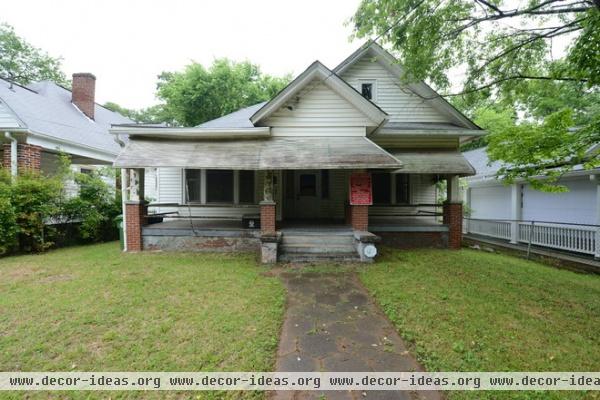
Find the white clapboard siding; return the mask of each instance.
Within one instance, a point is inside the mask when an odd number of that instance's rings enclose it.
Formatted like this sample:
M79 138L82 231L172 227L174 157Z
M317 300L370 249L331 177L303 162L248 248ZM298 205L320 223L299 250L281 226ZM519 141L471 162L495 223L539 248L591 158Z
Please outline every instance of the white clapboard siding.
M455 137L450 137L446 138L442 137L419 137L415 135L406 136L402 135L394 135L390 134L385 137L381 135L376 135L370 138L376 143L385 149L400 149L404 148L413 149L457 149L459 146L459 140Z
M470 206L471 212L471 218L480 219L511 219L511 187L502 185L500 186L478 187L471 188L471 202Z
M297 136L309 137L322 136L366 136L366 130L364 126L354 127L343 126L337 127L309 127L305 126L301 127L297 126L289 127L282 126L280 127L275 127L271 129L271 135L281 137L286 136L288 137Z
M5 103L0 101L0 128L15 128L20 127L19 121L14 115L11 110L7 107Z
M146 200L153 202L158 202L158 183L157 168L145 168L144 188L145 196Z
M361 80L375 80L376 92L374 102L390 115L390 122L449 122L449 118L438 111L426 101L415 95L407 88L400 84L397 78L390 73L387 69L378 62L367 56L358 61L340 76L360 92L360 86Z
M310 84L295 97L295 100L282 107L265 120L264 125L274 127L358 127L373 126L377 125L345 99L321 82L317 81Z

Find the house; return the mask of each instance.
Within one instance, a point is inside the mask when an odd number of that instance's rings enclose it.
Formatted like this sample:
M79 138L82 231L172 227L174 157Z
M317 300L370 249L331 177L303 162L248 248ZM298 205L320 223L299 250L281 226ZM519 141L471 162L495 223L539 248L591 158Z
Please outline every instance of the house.
M88 73L75 73L72 82L72 91L50 81L38 82L23 86L0 79L0 130L2 142L2 165L16 175L19 170L29 169L51 174L56 170L59 152L70 155L74 169L84 172L102 165L111 165L120 151L120 147L108 131L112 124L132 123L132 121L95 103L95 76Z
M458 248L461 242L462 207L458 195L458 178L476 173L458 150L461 143L484 132L423 83L409 84L402 81L403 72L396 59L376 43L368 42L332 70L316 61L271 100L238 111L195 127L177 128L138 126L114 126L111 133L130 138L113 165L122 169L127 188L124 192L126 251L194 249L242 250L261 249L263 261L313 259L318 257L370 260L377 254L374 243L380 236L385 242L399 246L419 245ZM448 202L442 206L437 204L436 182L448 180ZM149 189L155 202L149 205L144 201Z
M600 222L600 191L598 169L586 170L579 166L561 178L558 182L567 188L567 192L553 193L538 191L526 182L518 182L508 185L497 179L496 175L501 165L498 161L490 164L485 147L463 153L464 157L477 169L477 174L466 178L468 185L465 202L470 212L470 219L466 220L465 228L467 233L504 240L514 244L522 243L529 244L529 232L532 231L531 242L535 245L600 257L600 242L598 226Z

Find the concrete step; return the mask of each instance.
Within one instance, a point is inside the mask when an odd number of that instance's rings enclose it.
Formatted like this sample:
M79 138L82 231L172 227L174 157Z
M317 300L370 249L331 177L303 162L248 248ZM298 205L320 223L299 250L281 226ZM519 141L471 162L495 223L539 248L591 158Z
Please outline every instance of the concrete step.
M285 244L280 247L281 253L320 253L325 254L348 253L356 252L354 245L350 244L341 244L337 245L326 243L317 244L309 243L300 243L298 244Z
M308 263L311 262L359 262L360 258L356 252L348 253L322 254L314 253L284 253L279 255L279 261L282 262Z
M327 245L338 245L343 244L352 245L354 242L354 237L350 235L341 236L341 235L324 236L310 235L306 236L302 235L282 235L282 245L304 244Z

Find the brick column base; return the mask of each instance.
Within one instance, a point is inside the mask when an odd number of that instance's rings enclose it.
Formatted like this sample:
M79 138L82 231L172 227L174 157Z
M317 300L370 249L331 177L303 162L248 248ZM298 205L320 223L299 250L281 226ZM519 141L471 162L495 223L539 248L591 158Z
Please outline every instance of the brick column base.
M17 167L20 172L26 170L37 172L41 171L41 163L42 147L28 144L17 144ZM10 169L11 165L11 144L3 144L3 167L6 169Z
M147 207L146 202L134 201L130 201L125 203L126 244L127 251L132 252L143 251L142 228L146 223Z
M449 225L448 246L451 249L460 249L462 242L462 226L463 212L461 203L445 203L443 207L443 223Z
M363 231L368 231L368 210L369 206L365 205L349 205L349 215L350 223L354 230Z
M274 235L276 231L276 203L271 201L261 201L260 204L260 210L261 232L264 235Z

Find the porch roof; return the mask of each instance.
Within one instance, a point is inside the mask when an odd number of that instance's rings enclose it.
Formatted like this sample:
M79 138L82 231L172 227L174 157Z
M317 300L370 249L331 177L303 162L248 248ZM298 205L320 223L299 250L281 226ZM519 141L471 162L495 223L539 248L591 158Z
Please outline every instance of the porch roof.
M365 137L272 137L264 139L220 140L178 140L138 138L132 137L115 161L114 166L124 168L166 167L252 170L299 169L325 169L402 168L402 162Z
M475 175L476 171L466 158L458 151L444 150L432 151L400 149L396 149L390 152L393 156L402 161L403 167L396 172L403 173L428 174L455 174L463 176L468 176Z

